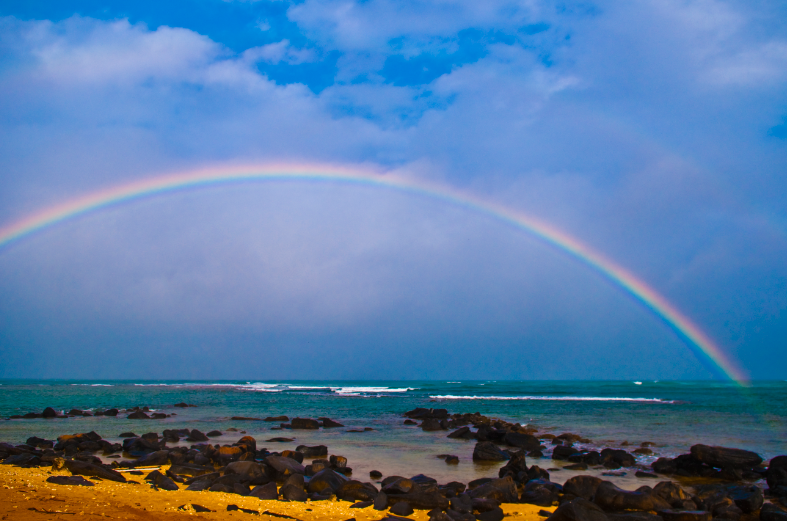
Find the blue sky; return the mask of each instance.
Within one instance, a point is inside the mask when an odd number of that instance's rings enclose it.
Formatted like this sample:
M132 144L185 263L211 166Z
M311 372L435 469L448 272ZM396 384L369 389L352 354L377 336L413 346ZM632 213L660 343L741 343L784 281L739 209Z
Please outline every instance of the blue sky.
M700 0L615 2L219 1L190 2L3 2L0 10L0 223L9 223L39 209L114 184L210 165L302 161L369 168L460 188L550 222L627 267L673 302L755 378L785 378L787 335L787 179L787 9L779 3ZM212 189L152 199L76 219L0 251L0 357L0 377L405 378L707 378L710 373L662 322L586 267L517 232L466 211L386 191L330 185L276 183Z

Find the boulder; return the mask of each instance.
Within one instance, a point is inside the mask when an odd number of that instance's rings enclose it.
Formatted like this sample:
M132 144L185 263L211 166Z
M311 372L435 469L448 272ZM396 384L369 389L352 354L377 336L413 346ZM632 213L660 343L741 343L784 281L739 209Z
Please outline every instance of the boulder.
M693 458L712 467L723 469L750 469L758 466L763 461L762 457L755 453L750 451L739 449L710 446L698 444L691 447L690 451Z
M344 482L336 492L337 499L338 498L345 501L373 501L379 493L376 487L370 483L364 483L354 480L349 480Z
M329 418L325 417L317 418L319 419L317 420L322 422L323 428L329 428L344 427L344 425Z
M187 441L192 442L198 442L209 441L207 436L203 433L196 429L190 431L188 438L187 436Z
M159 451L153 452L139 458L133 462L133 466L154 466L167 465L169 458L169 451L165 450L161 450Z
M346 477L338 473L331 469L327 469L327 468L318 472L309 480L308 489L309 493L330 494L336 494L343 484L349 480Z
M61 475L57 476L51 476L46 479L47 482L59 485L88 486L94 486L94 483L79 476L64 476Z
M561 445L556 445L553 450L552 457L553 460L567 460L569 456L579 452L578 450L572 447Z
M287 416L276 416L274 417L267 417L262 421L271 422L285 422L290 420Z
M474 436L474 434L469 427L463 426L447 435L448 438L459 439L472 439Z
M691 499L691 495L687 492L678 484L670 481L664 481L659 483L654 487L653 492L656 495L662 498L674 508L682 508L683 502Z
M380 511L384 510L388 508L388 500L387 496L384 492L380 492L375 499L373 505L374 510Z
M470 491L471 498L477 498L494 499L503 503L514 503L519 499L515 482L509 474L506 477L491 481Z
M711 521L712 517L711 512L701 511L696 511L674 510L669 509L659 511L660 517L665 521Z
M599 486L604 481L597 477L588 475L581 475L570 478L566 481L563 487L563 493L583 498L591 501Z
M319 429L319 423L317 420L306 418L293 418L291 425L291 429L299 429L314 430Z
M787 521L787 511L780 508L775 505L769 503L762 506L759 517L761 521Z
M380 471L375 470L371 470L373 471L370 471L370 478L373 479L381 479L383 475Z
M436 508L447 509L449 505L449 500L436 492L432 493L413 492L406 494L386 494L387 498L388 506L392 506L400 502L407 502L412 508L422 510L430 510Z
M308 498L307 494L302 487L297 486L293 484L285 484L280 488L279 494L283 499L291 501L305 502Z
M389 511L392 514L399 516L406 516L413 515L414 511L411 505L404 501L400 501L392 506Z
M743 513L750 514L760 510L763 504L764 500L763 494L759 487L755 486L749 487L734 487L728 494L728 496Z
M312 446L301 445L296 447L296 451L302 453L304 458L318 458L323 457L328 455L328 447L324 445Z
M41 448L41 449L52 448L54 445L54 441L44 439L33 436L27 439L26 444L32 447Z
M150 481L157 487L164 490L172 491L179 490L177 484L170 478L164 474L157 470L154 470L145 477L145 481Z
M108 469L101 466L75 460L66 460L64 464L65 468L75 475L92 476L112 481L121 482L126 482L126 478L121 474L113 470Z
M499 506L495 508L485 512L481 512L475 516L478 521L502 521L505 515L503 511Z
M278 494L277 487L275 482L269 482L269 483L262 485L257 486L249 492L248 496L252 496L262 500L274 500L278 498Z
M56 418L58 415L56 411L51 407L46 407L48 408L45 408L41 415L42 418L50 419L51 418Z
M563 488L559 485L543 479L535 479L530 481L526 484L520 500L523 503L534 504L540 506L550 506L559 499L559 495Z
M435 431L444 430L439 420L432 418L427 418L422 422L421 426L422 430L427 431Z
M236 474L240 476L245 480L251 480L262 476L264 472L260 464L253 461L235 461L237 462L232 462L227 465L224 470L225 475L228 474Z
M540 447L540 442L536 437L529 434L514 432L507 432L503 439L504 443L511 446L523 449L527 451L538 450Z
M510 456L497 447L493 442L483 441L477 443L474 449L473 456L473 461L504 461L510 459Z
M329 459L330 465L333 469L341 469L347 467L347 458L342 456L335 455L331 455Z
M223 435L222 432L221 432L217 430L214 430L207 433L206 432L206 436L210 438L213 437L219 437Z
M547 519L547 521L609 521L604 512L598 506L583 498L576 498L561 504Z
M609 481L603 481L599 485L594 496L594 502L599 506L606 511L636 510L651 511L669 510L672 506L659 496L655 495L649 490L640 490L632 492L621 489Z
M274 469L281 477L286 477L292 474L304 474L305 470L303 466L295 460L287 457L272 455L265 458L265 463Z
M137 411L132 413L127 416L127 419L151 419L151 417L145 413L141 411Z

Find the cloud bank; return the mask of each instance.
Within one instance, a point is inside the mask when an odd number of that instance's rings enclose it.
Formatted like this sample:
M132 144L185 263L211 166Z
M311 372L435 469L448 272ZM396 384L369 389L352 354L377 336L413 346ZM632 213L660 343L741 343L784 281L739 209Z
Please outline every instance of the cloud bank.
M366 166L461 187L553 223L629 268L674 302L756 378L782 378L785 354L787 293L784 182L787 49L783 9L768 3L703 1L615 3L467 2L308 1L300 3L204 2L189 11L138 3L98 11L76 3L0 9L0 222L7 223L50 204L122 182L209 165L266 162L317 162ZM383 191L328 185L273 183L184 193L121 207L64 224L0 252L0 352L9 362L0 376L298 377L391 378L704 378L710 374L664 325L584 267L528 238L470 213ZM35 364L26 363L34 353L46 354Z

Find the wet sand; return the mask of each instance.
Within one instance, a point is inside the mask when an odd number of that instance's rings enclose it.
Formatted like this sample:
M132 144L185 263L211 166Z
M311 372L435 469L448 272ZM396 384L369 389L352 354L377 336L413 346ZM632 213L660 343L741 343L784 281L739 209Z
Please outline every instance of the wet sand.
M218 492L167 491L157 490L144 481L144 476L129 476L140 484L110 482L89 478L96 485L92 487L52 484L45 480L52 475L71 475L68 471L55 471L47 467L29 469L0 465L0 520L55 520L72 521L76 519L98 520L104 518L146 521L192 519L196 516L214 519L282 521L288 516L300 521L342 521L354 518L358 521L375 521L386 517L387 512L376 511L371 507L361 509L350 507L353 503L342 501L290 502L260 499ZM555 507L542 507L526 504L502 504L508 520L539 521L545 519L537 513L542 510L553 511ZM409 518L419 521L428 521L427 511L416 510ZM228 504L251 510L259 514L227 510ZM208 508L214 512L195 512L193 504Z

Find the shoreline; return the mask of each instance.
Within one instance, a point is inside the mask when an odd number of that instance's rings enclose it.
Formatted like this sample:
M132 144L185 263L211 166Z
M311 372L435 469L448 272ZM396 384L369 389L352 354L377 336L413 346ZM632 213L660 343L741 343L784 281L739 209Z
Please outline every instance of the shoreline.
M353 518L359 521L373 521L386 517L386 513L372 508L350 508L352 502L337 500L309 501L303 502L260 499L228 493L204 491L173 491L157 490L143 481L138 484L123 483L87 478L95 483L94 487L52 484L45 480L52 476L68 476L72 474L65 470L58 471L42 467L29 469L0 465L0 519L64 520L109 518L145 521L151 520L183 520L201 516L211 519L257 519L281 521L287 516L302 521L342 521ZM542 507L526 504L502 504L507 520L538 521L546 518L537 514L542 510L553 511L555 507ZM429 517L427 510L416 510L409 518L418 521L427 521ZM259 513L253 514L241 511L227 511L228 504ZM214 512L194 512L193 504L208 508ZM160 470L165 471L170 466L165 466ZM278 515L263 514L267 511Z

